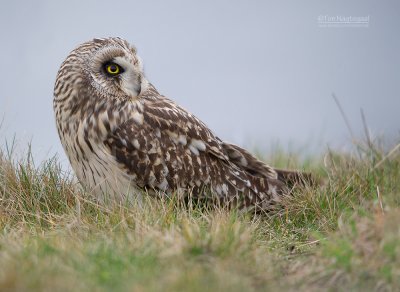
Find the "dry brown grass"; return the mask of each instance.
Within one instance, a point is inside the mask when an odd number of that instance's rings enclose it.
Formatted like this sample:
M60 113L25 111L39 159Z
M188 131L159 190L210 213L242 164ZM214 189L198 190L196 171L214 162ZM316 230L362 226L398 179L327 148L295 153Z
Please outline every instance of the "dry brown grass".
M148 198L140 205L100 205L93 203L68 174L64 174L55 159L51 159L38 166L34 165L31 158L17 159L0 150L0 291L111 291L154 291L188 291L221 290L243 291L284 289L289 290L368 290L391 291L400 289L400 181L400 158L396 151L387 158L383 151L371 146L361 147L353 154L328 153L321 161L306 162L307 167L323 179L325 185L298 189L294 197L286 202L284 213L267 216L254 216L233 210L187 205L172 199L159 200ZM276 165L288 165L288 157L281 154L273 159ZM290 165L301 168L300 161L290 156Z

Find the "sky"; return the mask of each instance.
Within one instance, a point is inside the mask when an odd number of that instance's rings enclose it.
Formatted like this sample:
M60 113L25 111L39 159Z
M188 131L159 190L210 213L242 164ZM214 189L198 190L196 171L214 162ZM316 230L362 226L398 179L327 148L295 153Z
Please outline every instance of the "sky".
M121 36L136 46L143 61L146 75L159 91L199 117L221 138L248 148L267 149L278 142L284 147L315 149L319 151L328 148L346 148L351 142L350 133L332 96L336 95L348 119L355 136L362 138L364 133L360 110L364 111L369 131L373 137L384 137L398 144L400 135L400 1L349 1L224 1L220 0L186 1L44 1L33 1L2 1L0 12L1 65L0 76L1 87L0 98L0 145L16 136L19 146L31 142L35 158L39 160L57 154L66 166L67 160L57 135L52 106L54 82L59 66L73 48L95 37ZM353 22L360 17L366 21L358 25Z

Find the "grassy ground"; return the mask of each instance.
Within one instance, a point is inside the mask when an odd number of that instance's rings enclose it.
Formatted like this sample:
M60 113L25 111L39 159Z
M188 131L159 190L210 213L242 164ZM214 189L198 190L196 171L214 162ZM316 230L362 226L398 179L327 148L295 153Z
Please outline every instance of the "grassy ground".
M321 178L325 183L321 186L299 189L293 198L287 201L282 214L255 216L217 208L211 210L193 206L186 206L177 201L146 199L142 206L99 206L87 198L70 176L63 173L55 159L35 167L30 159L15 159L4 151L0 151L0 291L151 291L155 290L174 291L199 291L210 290L239 291L274 290L278 289L308 291L327 290L358 291L364 290L393 291L400 289L400 158L396 149L387 157L374 145L359 148L352 154L328 153L320 159L300 161L293 156L278 152L267 159L272 164L283 167L303 167Z

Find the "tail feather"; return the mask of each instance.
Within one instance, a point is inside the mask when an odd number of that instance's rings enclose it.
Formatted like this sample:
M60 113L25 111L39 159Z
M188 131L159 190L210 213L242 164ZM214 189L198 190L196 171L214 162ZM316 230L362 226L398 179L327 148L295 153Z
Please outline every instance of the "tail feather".
M300 184L302 185L307 184L311 184L315 181L310 173L294 170L285 170L281 169L273 168L261 161L255 157L250 153L244 149L236 145L225 142L223 142L223 146L225 151L231 162L238 166L242 168L249 174L253 176L262 177L269 179L277 179L289 185Z
M255 178L255 180L267 181L269 189L274 190L274 194L269 194L277 197L276 199L278 202L279 197L290 194L291 189L296 186L315 185L315 180L310 173L294 170L286 170L273 168L256 158L252 154L240 147L223 141L222 145L231 162L247 172L246 173Z
M305 186L306 185L314 185L315 183L315 179L312 175L311 173L300 171L292 170L274 169L276 172L278 176L277 178L284 183L289 187L291 188L297 185Z

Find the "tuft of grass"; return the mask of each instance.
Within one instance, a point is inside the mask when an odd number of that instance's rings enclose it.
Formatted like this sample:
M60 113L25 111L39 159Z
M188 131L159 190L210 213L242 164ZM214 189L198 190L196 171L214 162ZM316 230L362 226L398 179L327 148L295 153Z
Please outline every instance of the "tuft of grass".
M0 150L0 291L155 291L185 291L224 290L236 291L295 290L305 291L330 290L374 290L391 291L400 290L400 159L397 150L386 152L370 142L359 144L355 153L339 153L331 151L321 158L308 158L304 161L294 154L286 155L281 151L268 159L275 165L305 168L316 176L322 184L295 189L293 196L285 201L282 212L257 216L219 207L207 208L173 199L155 199L147 196L141 204L97 204L84 192L71 174L64 173L55 157L36 166L29 154L24 158L17 159L8 151Z

